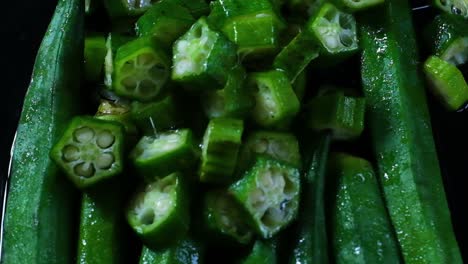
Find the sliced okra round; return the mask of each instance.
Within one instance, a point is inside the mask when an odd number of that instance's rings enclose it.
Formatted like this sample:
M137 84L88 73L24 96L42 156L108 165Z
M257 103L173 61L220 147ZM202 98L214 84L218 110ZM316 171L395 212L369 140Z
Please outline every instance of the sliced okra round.
M83 189L89 187L114 176L121 173L123 165L122 159L123 153L123 140L124 134L122 125L116 122L96 119L91 117L75 117L68 126L65 132L58 142L53 148L51 152L51 157L63 170L70 179L78 188Z
M205 198L203 211L204 223L209 231L212 235L215 243L224 243L228 244L232 242L243 244L247 244L253 239L253 233L245 217L244 209L224 190L217 190L206 193Z
M170 62L166 54L149 38L139 38L125 44L118 49L115 57L114 66L114 76L112 84L117 95L141 101L149 101L154 99L163 93L165 87L170 76Z
M194 150L195 148L191 130L187 129L181 129L179 130L169 131L161 133L156 136L144 136L138 143L130 155L131 158L135 166L146 179L152 180L156 177L163 176L175 171L179 171L187 169L193 164L196 158Z
M448 14L466 19L468 19L468 1L464 0L434 0L437 7L444 11Z
M270 238L277 233L294 220L297 214L299 202L300 184L300 173L298 169L270 158L258 157L254 165L244 174L243 178L238 181L229 187L229 191L240 204L246 209L256 231L262 238Z
M143 190L137 193L131 202L126 214L130 226L149 248L156 249L167 246L175 242L187 233L189 225L189 219L188 196L186 188L183 183L183 176L179 173L173 173L169 175L158 179L146 185Z
M353 15L341 11L330 3L324 3L319 10L317 14L310 19L307 25L308 29L306 29L311 31L321 47L323 52L327 55L347 55L356 52L358 49L358 43L356 26L356 22Z

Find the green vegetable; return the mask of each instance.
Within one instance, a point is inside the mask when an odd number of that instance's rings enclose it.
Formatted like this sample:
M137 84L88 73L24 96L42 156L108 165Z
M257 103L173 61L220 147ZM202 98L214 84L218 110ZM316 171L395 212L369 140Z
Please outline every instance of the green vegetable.
M147 38L139 38L131 41L119 47L115 56L113 74L113 80L112 85L117 95L131 99L135 99L141 101L148 101L153 100L163 93L170 75L170 61L165 52L149 37Z
M350 0L333 0L337 7L343 10L351 12L356 12L361 11L383 4L385 0L356 0L358 1Z
M304 160L306 164L306 170L304 171L301 183L302 190L302 194L298 219L298 230L292 241L293 251L288 263L294 264L299 263L307 264L318 263L328 264L327 238L325 208L325 174L331 137L328 133L323 133L314 135L307 134L306 139L303 143L305 150Z
M106 41L103 35L90 35L85 38L84 49L84 59L85 79L88 81L97 81L101 76L102 71L104 63L104 59L106 54Z
M361 21L361 41L363 49L362 66L361 72L368 113L370 129L380 179L389 212L405 262L414 263L462 263L461 257L453 231L432 135L429 114L423 86L417 72L415 61L418 61L416 43L411 21L410 8L405 0L387 0L384 8L374 14L370 14ZM403 49L400 43L406 43Z
M6 213L3 220L2 263L8 264L21 263L40 263L55 264L72 262L75 251L73 225L74 212L76 208L75 203L77 196L72 185L61 174L59 169L49 157L48 153L59 137L71 117L79 111L80 78L84 37L83 27L84 13L83 0L60 0L48 29L37 54L31 82L25 98L12 153L11 170L6 208Z
M169 248L160 250L152 250L146 247L143 248L139 263L142 264L192 264L203 263L204 255L204 251L203 247L200 243L189 238L184 238L175 245Z
M175 243L186 234L190 223L188 203L189 203L187 189L184 182L183 176L179 173L174 173L162 178L158 178L153 182L145 186L144 190L139 191L134 197L127 211L127 220L132 228L142 240L147 247L156 250L164 248Z
M110 33L107 38L106 43L106 48L107 52L104 61L104 69L105 75L104 82L107 87L111 89L113 80L114 64L115 56L119 47L125 44L134 39L135 38L115 33Z
M155 0L136 0L138 1L132 0L102 0L109 16L113 19L125 17L132 17L141 15L145 12L154 4Z
M161 0L153 5L136 23L136 30L139 36L152 36L155 42L165 47L170 47L175 40L188 30L195 20L188 10L186 8L172 0Z
M291 83L293 89L296 95L296 96L300 103L302 102L306 92L307 86L307 76L306 71L302 71L302 73L298 75L296 79Z
M172 0L174 1L188 9L194 18L198 19L200 17L208 14L210 10L210 8L206 0Z
M298 211L300 186L300 173L298 169L269 158L259 157L254 165L244 174L243 178L233 184L229 187L229 191L234 197L245 209L248 213L255 231L264 239L270 238L286 227L290 222L294 220Z
M468 2L465 0L434 0L434 5L447 14L448 14L455 17L460 18L468 19Z
M211 236L210 241L214 244L224 243L229 245L235 243L246 244L250 243L253 237L253 233L245 218L245 213L242 207L227 193L223 190L208 191L205 195L203 207L203 220L209 235Z
M122 234L124 229L121 209L122 193L118 184L114 183L107 186L105 193L100 190L90 193L84 193L82 198L80 228L78 243L77 263L99 263L106 264L123 263L122 259L125 251L125 240Z
M349 155L340 153L335 154L331 157L329 171L336 178L337 184L331 187L335 192L334 203L332 206L332 238L336 263L400 263L400 256L397 243L394 237L393 232L379 188L377 180L371 164L366 160Z
M204 90L209 89L220 89L225 85L229 72L237 63L236 49L235 45L231 42L221 33L215 30L209 25L203 16L191 27L189 31L177 40L173 46L173 62L172 79L187 86L203 88Z
M233 178L233 174L236 164L241 141L242 134L244 129L242 120L227 118L217 118L210 121L206 130L203 138L201 162L200 173L200 181L214 183L227 183L231 182Z
M194 144L191 130L187 129L181 129L179 130L169 131L153 136L144 136L135 147L130 156L137 170L148 179L153 181L155 177L164 176L176 171L183 171L191 167L194 163L195 159Z
M364 98L345 96L343 91L336 91L328 94L320 95L312 99L309 103L309 110L307 122L309 127L317 131L330 130L334 139L344 140L353 139L359 137L364 129L365 102Z
M300 104L288 79L284 73L280 71L269 71L265 72L252 73L249 77L248 82L249 88L254 92L255 106L252 112L252 118L258 126L271 127L279 126L295 117L295 115L299 112Z
M465 21L456 19L445 14L435 16L435 18L425 31L427 40L431 44L432 52L437 56L455 65L460 65L466 63L468 60L468 28Z
M106 100L101 100L101 102L96 113L95 117L99 119L118 122L122 124L124 128L126 141L125 140L124 144L126 148L133 147L133 145L138 139L138 130L136 126L131 119L130 111L130 107L128 104L119 102L114 102Z
M244 260L239 263L244 264L274 264L278 263L277 254L277 242L274 240L266 240L268 241L257 240L254 245L250 253Z
M124 133L122 125L117 122L102 120L90 117L86 117L76 116L70 123L62 136L50 152L50 156L69 178L78 188L83 189L93 186L102 181L113 177L121 173L123 169L123 151Z
M430 81L433 92L437 95L444 105L450 110L454 111L461 108L468 100L468 86L460 70L455 66L435 56L432 56L428 58L424 64L424 70L429 81Z

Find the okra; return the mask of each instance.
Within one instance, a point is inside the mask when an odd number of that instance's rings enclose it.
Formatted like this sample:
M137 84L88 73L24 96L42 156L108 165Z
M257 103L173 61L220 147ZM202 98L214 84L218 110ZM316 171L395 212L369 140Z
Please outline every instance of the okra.
M460 70L455 66L435 56L430 56L424 64L424 70L432 88L433 92L448 109L454 111L460 109L468 100L468 86Z
M228 183L232 181L234 170L237 162L237 158L241 142L242 133L244 128L242 120L227 118L217 118L210 121L203 137L201 163L199 175L202 182L219 183Z
M146 103L138 102L132 102L131 107L131 117L137 126L143 133L147 135L152 135L157 134L162 131L160 130L175 129L180 122L180 119L176 103L173 96L169 95L164 98L158 101Z
M219 27L226 36L238 46L238 52L241 58L247 57L255 57L261 55L274 53L279 46L279 33L285 26L277 14L273 5L267 0L255 0L251 1L231 0L222 1L218 0L212 4L212 12L210 15L210 22Z
M346 154L336 153L330 159L329 173L336 179L337 184L330 187L334 192L334 197L332 207L332 238L336 264L345 263L400 263L400 255L390 222L372 165L366 160Z
M230 41L221 33L212 28L207 22L206 18L202 17L181 37L173 44L173 62L172 79L185 85L197 88L210 89L219 89L223 87L227 79L230 69L237 65L236 45Z
M245 70L240 66L232 69L228 75L226 84L223 89L219 90L206 91L206 93L201 97L203 109L207 117L211 118L226 117L243 119L247 117L254 104L253 99L250 92L245 84L246 76Z
M258 157L254 165L244 174L242 178L229 187L229 191L240 204L244 207L247 212L253 227L257 234L266 239L270 238L286 227L289 223L295 219L298 211L300 187L300 173L298 169L294 167L266 157Z
M361 39L363 50L361 72L368 113L370 130L380 179L388 209L405 262L412 263L463 263L453 231L433 139L425 92L417 70L417 49L408 2L404 0L387 0L380 12L366 14L361 23ZM405 43L405 48L401 48L401 43Z
M105 40L104 36L96 34L97 35L90 35L85 38L84 49L84 59L85 79L88 81L98 81L101 75L104 63L104 59L106 54L106 47Z
M345 96L343 91L337 91L318 96L310 100L309 105L309 111L307 119L307 126L317 131L330 130L334 139L343 140L353 139L359 137L364 129L365 102L364 98Z
M282 124L294 118L297 113L299 112L300 104L286 75L280 71L274 70L272 71L253 73L249 76L248 81L249 88L253 91L255 103L255 106L252 112L252 118L256 124L265 127L274 127Z
M302 71L302 73L298 75L295 79L291 84L296 96L300 103L302 102L304 97L305 97L307 86L307 76L306 71Z
M134 196L126 213L129 224L136 233L142 240L146 246L154 250L162 249L176 243L180 239L186 234L190 223L187 187L185 185L183 177L180 173L173 173L162 178L158 178L153 182L148 184Z
M147 247L143 248L139 263L142 264L194 264L203 263L204 255L204 250L202 245L198 242L190 238L185 238L180 240L177 244L166 249L158 250L152 250Z
M140 17L136 23L136 31L140 37L151 36L154 40L156 42L164 47L170 47L175 40L188 30L195 20L188 9L172 0L163 0L154 4L144 15Z
M465 21L452 18L449 15L444 14L436 16L436 17L426 30L426 41L429 42L433 54L455 65L460 65L466 63L468 60L468 28Z
M138 38L123 45L118 49L115 57L112 86L117 95L141 101L149 101L155 99L165 91L170 74L170 61L166 54L150 37L146 38Z
M196 19L209 14L210 8L206 0L175 0L177 3L183 6L189 10L192 16Z
M192 166L196 159L195 157L194 144L191 130L187 129L178 129L180 130L168 131L152 136L145 136L139 141L130 155L132 161L137 170L148 180L152 181L156 177L164 176L176 171L184 171Z
M325 211L325 177L331 138L329 133L325 132L318 134L313 134L307 133L306 138L302 143L304 147L304 152L303 159L306 167L302 175L301 182L302 192L301 196L300 210L298 214L297 232L292 239L293 250L288 262L289 264L301 263L306 264L319 263L328 264L327 225Z
M254 244L250 253L245 259L240 262L242 264L274 264L278 263L277 248L277 242L274 238L266 241L258 240Z
M118 122L122 124L124 128L126 141L124 143L127 147L133 144L137 139L138 134L138 130L136 126L131 119L130 110L130 106L124 103L114 102L107 100L102 100L95 115L95 117L99 119Z
M102 120L90 117L76 116L70 123L62 136L50 152L50 156L69 178L78 188L83 189L93 186L100 182L113 177L121 173L123 169L123 151L124 133L122 125L117 122Z
M211 238L210 240L214 243L219 244L223 243L228 245L237 243L244 244L250 243L253 237L253 232L250 227L248 221L246 221L244 209L224 190L216 190L214 191L210 191L205 194L203 208L203 222Z
M115 33L110 33L107 38L106 43L106 55L104 61L104 67L105 77L104 82L106 86L110 89L112 88L114 65L115 56L119 47L125 44L134 39L135 38Z
M364 11L364 10L383 4L385 0L356 0L358 1L350 0L333 0L333 3L339 8L345 11L352 12Z
M138 16L142 14L148 10L156 1L154 0L103 0L104 5L109 16L113 19L125 17L133 17Z
M468 19L468 2L465 0L434 0L434 3L436 7L443 11L447 14L455 17L460 18Z

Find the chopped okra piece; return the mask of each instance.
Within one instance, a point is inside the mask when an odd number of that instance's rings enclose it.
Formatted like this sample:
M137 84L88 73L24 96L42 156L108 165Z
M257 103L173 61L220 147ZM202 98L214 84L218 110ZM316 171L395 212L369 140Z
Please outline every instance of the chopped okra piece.
M460 65L466 63L468 60L468 27L465 21L456 19L445 14L434 17L434 21L430 24L426 30L426 41L431 44L432 53L437 56L455 65Z
M156 134L162 130L173 129L176 127L179 122L179 117L177 107L174 98L170 95L163 99L155 102L145 103L137 102L133 102L131 106L131 115L133 120L140 130L146 135L150 134L152 135Z
M461 71L457 67L442 59L435 56L431 56L426 61L424 65L424 70L428 79L431 84L432 90L434 93L448 109L454 111L460 109L468 100L468 86Z
M117 103L106 100L102 100L98 108L98 110L95 116L98 119L113 121L118 122L122 124L124 128L126 140L125 144L127 148L127 146L132 144L136 141L138 133L138 129L137 128L131 119L130 112L130 106L126 104Z
M113 88L117 95L141 101L148 101L153 100L163 93L170 76L170 61L165 52L149 37L147 38L139 38L129 42L118 48L115 58L114 64Z
M170 47L174 41L189 29L190 27L195 21L188 9L172 0L163 0L156 3L142 16L139 19L136 23L136 30L139 36L149 36L153 37L154 41L165 47Z
M218 26L229 39L238 45L238 52L242 58L247 56L252 57L259 55L269 54L277 50L279 46L279 33L284 28L284 24L276 12L275 8L269 0L254 0L250 1L234 0L218 0L213 4L212 13L210 16L210 22Z
M266 241L261 240L257 240L253 246L250 253L244 260L239 263L243 264L274 264L278 263L277 248L277 243L276 239L271 239Z
M321 6L319 10L308 22L305 30L311 32L321 48L321 54L337 59L341 59L349 56L358 51L358 41L357 36L356 21L353 15L341 11L330 3L326 2Z
M309 103L308 127L318 131L326 130L330 130L334 139L343 140L353 139L360 136L364 128L365 102L364 98L346 96L343 91L336 91L313 98Z
M262 157L258 157L254 165L244 174L243 178L238 181L229 187L229 191L235 198L247 211L257 233L264 239L270 238L276 234L294 220L298 211L300 187L300 170L294 167L273 159Z
M77 187L83 189L97 184L122 172L123 166L123 142L124 133L122 125L116 122L96 119L97 118L79 116L74 118L68 126L65 132L57 143L52 149L51 153L51 157Z
M295 93L297 98L298 98L299 102L302 102L306 92L307 80L306 71L303 71L292 83L292 87Z
M168 174L175 171L183 171L187 169L192 165L196 159L194 150L195 148L191 130L187 129L181 129L179 130L169 131L161 133L156 136L144 136L138 143L132 152L130 156L136 168L146 179L153 180L155 176L167 175Z
M460 18L468 19L468 1L464 0L434 0L435 5L440 9L444 11L447 14L455 17Z
M253 233L245 217L246 213L242 207L226 192L223 190L219 190L215 191L210 191L205 195L203 211L203 219L207 229L212 237L212 241L215 243L224 243L228 245L232 243L249 244L253 237Z
M333 3L339 8L345 11L352 12L362 11L375 6L383 4L386 0L333 0Z
M152 250L147 247L143 248L140 258L140 264L199 264L204 263L204 247L200 242L190 238L185 238L180 240L177 244L161 250Z
M204 135L202 147L202 151L200 173L200 181L212 183L230 183L233 177L233 173L236 165L243 131L243 121L241 120L229 118L215 118L210 121Z
M203 16L191 27L189 31L177 40L173 46L173 60L172 79L188 86L206 89L220 89L225 85L230 69L237 65L236 46L221 33L210 27Z
M111 89L112 88L112 84L114 68L114 64L115 56L119 47L125 44L134 39L135 38L115 33L110 33L107 38L106 43L106 53L105 57L104 62L105 77L104 82L106 86Z
M241 152L238 164L238 169L242 172L252 164L258 155L266 155L272 158L291 165L300 169L301 163L301 159L298 140L293 134L285 132L261 131L255 131L248 135L241 149Z
M183 181L183 176L179 173L173 173L169 175L158 179L147 185L134 196L126 213L128 222L132 228L142 240L146 246L152 249L161 249L175 243L187 233L190 221L189 214L188 193Z
M134 16L138 16L142 14L148 10L157 0L104 0L103 2L108 14L112 19L124 17Z
M226 84L223 89L219 90L207 91L202 97L202 104L205 114L210 118L225 117L229 117L242 119L246 117L254 105L253 99L250 92L245 84L246 76L245 70L241 67L236 67L231 70L228 76Z
M255 106L252 112L252 117L256 124L265 127L274 127L282 124L286 121L292 120L299 111L300 104L286 75L280 71L270 71L266 72L254 73L249 76L248 84L254 95Z
M104 59L106 54L106 41L103 35L89 35L91 36L86 36L84 46L84 63L85 77L87 81L96 81L100 78L102 71L104 63Z

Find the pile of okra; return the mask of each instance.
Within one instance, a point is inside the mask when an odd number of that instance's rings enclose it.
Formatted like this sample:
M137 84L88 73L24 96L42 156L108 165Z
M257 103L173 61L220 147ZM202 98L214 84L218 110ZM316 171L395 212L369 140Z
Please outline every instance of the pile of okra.
M84 74L89 98L95 98L95 111L74 118L51 152L51 157L83 194L82 199L77 258L79 263L116 263L134 248L139 252L132 260L147 263L462 263L450 218L431 130L426 94L434 95L450 111L461 109L468 100L468 87L461 69L468 59L468 3L463 0L436 0L431 8L431 19L420 28L414 29L410 4L404 0L166 0L154 1L86 0L86 28ZM430 56L420 57L417 50L425 50Z

